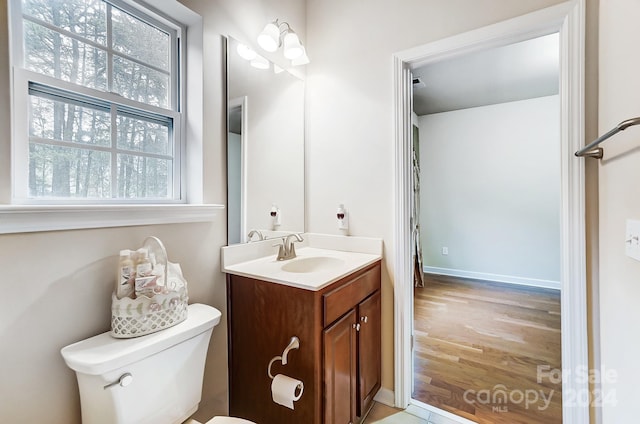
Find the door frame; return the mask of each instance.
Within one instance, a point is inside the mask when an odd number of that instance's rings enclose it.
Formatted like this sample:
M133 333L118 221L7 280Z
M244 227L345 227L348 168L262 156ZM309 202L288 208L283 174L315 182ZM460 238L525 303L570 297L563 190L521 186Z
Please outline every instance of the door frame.
M574 152L584 146L584 50L585 0L573 0L495 24L403 51L394 55L395 168L394 177L395 185L394 248L394 342L395 406L405 409L411 405L413 308L413 268L410 224L411 198L411 114L412 94L411 68L482 49L504 45L556 32L560 34L560 60L561 152L561 339L563 376L562 387L563 404L573 407L563 407L563 424L581 424L589 422L589 402L579 402L589 391L588 381L580 377L588 367L585 213L585 184L584 159L574 157Z
M241 129L240 140L241 146L240 157L241 179L239 184L240 190L240 243L244 243L248 242L247 233L247 181L248 165L247 161L248 155L248 96L242 96L232 99L228 99L227 114L234 108L240 108L241 112ZM228 174L228 151L227 153L227 178ZM229 185L227 181L227 190L229 190ZM228 132L226 143L228 144ZM226 120L229 121L229 115ZM229 213L227 207L227 214Z

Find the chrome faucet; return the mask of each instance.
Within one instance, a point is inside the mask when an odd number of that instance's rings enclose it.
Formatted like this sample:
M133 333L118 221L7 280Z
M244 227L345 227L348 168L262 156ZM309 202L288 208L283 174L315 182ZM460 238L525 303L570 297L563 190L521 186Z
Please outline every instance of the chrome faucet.
M294 242L302 242L303 238L298 233L293 233L282 238L282 244L278 244L279 248L278 254L276 260L280 261L292 259L296 257ZM295 241L290 239L295 238Z
M265 238L262 232L259 230L252 229L248 234L248 242L251 242L254 235L257 235L259 241L265 240Z

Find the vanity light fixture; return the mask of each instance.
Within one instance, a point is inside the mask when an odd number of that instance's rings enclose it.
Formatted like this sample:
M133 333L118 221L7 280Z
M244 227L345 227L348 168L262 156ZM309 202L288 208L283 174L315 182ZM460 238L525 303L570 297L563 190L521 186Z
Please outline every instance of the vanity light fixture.
M306 55L306 51L299 38L287 22L281 22L277 19L267 24L257 38L257 42L265 51L274 52L283 45L283 53L286 58L292 61L292 66L301 65L309 63L309 59Z

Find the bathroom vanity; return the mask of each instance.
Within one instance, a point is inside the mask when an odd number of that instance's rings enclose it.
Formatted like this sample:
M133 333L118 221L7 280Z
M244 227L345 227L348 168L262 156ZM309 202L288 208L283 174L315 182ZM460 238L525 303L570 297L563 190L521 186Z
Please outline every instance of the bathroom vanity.
M228 290L230 414L264 424L288 423L341 424L358 423L369 409L381 383L381 255L375 254L303 247L295 260L278 262L271 256L224 267L228 275ZM300 339L300 348L288 352L286 366L277 360L270 366L272 375L283 374L304 382L304 390L300 399L294 402L293 410L273 402L271 392L271 378L268 373L269 363L276 356L281 356L293 335Z

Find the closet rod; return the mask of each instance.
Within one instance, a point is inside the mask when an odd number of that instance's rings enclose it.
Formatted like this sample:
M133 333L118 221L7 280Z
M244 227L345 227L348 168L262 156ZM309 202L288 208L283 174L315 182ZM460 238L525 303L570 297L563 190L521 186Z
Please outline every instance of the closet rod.
M582 157L589 157L601 159L603 156L603 149L599 147L595 148L601 143L619 132L624 130L629 127L640 124L640 117L636 117L621 122L615 127L586 146L575 153L575 156Z

